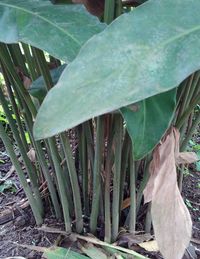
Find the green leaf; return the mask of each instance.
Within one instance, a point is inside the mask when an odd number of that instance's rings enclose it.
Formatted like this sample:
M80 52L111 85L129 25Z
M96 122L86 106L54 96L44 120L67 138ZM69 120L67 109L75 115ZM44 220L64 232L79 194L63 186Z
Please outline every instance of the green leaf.
M46 85L44 80L43 76L41 76L38 78L31 84L29 89L28 90L31 95L36 98L41 102L42 102L47 93ZM51 77L54 85L57 83L60 76L64 69L65 69L66 65L61 65L60 67L50 70Z
M9 191L13 193L16 192L16 188L12 180L6 180L5 182L0 184L0 193L2 193L6 191Z
M84 253L92 259L105 259L110 258L101 250L103 249L100 249L92 245L88 247L86 247L82 246L81 249Z
M54 5L48 0L39 1L35 0L0 0L0 41L7 43L23 42L39 48L46 51L56 57L67 62L74 59L79 51L81 46L90 38L97 33L104 29L105 25L100 23L98 19L87 12L83 6L79 5Z
M200 1L191 0L150 0L132 11L121 16L108 26L103 32L96 35L85 44L77 57L65 70L61 76L57 85L48 93L39 111L35 124L34 132L36 139L46 138L73 127L91 118L117 109L139 101L149 97L169 90L178 86L183 79L200 67L200 54L199 50L200 42Z
M45 258L50 259L67 259L65 258L70 259L87 259L89 258L85 256L71 250L70 249L66 249L61 247L55 247L57 248L53 248L47 249L43 255Z
M171 123L176 105L176 88L165 93L160 94L146 99L129 107L125 107L121 109L122 114L126 122L127 129L132 140L133 145L134 157L137 160L141 159L148 153L153 150L155 146L160 140L164 133Z

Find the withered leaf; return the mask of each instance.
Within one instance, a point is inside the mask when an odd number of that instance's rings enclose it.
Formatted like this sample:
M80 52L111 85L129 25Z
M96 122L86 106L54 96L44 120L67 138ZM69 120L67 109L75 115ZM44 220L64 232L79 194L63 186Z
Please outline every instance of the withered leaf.
M176 166L176 159L178 151L178 144L179 138L177 138L178 134L176 129L172 129L165 137L162 144L159 145L154 152L153 157L153 165L149 182L151 183L147 185L148 189L145 189L146 200L151 200L152 202L151 211L156 240L158 244L159 248L165 259L181 259L190 241L192 226L191 218L187 208L184 203L177 185Z

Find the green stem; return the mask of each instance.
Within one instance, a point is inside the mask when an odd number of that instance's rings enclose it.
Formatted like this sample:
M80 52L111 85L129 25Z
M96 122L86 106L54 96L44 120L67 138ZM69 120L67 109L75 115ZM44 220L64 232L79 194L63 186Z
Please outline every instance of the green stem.
M191 101L189 107L185 110L183 114L179 119L176 124L176 126L179 130L183 125L184 123L188 118L192 111L199 102L200 98L200 93L198 93L195 98Z
M136 174L135 167L135 163L133 159L133 150L131 150L130 155L130 198L131 202L130 207L130 216L129 229L130 233L135 233L136 217L136 185L135 172Z
M67 136L63 133L59 135L61 136L60 137L61 141L65 155L66 160L67 162L69 173L72 188L74 203L76 219L76 229L79 234L82 231L83 227L82 211L80 190L79 186L78 179L75 167L74 160L72 156L72 154L69 140Z
M37 181L37 175L32 164L29 159L26 151L22 142L20 138L19 133L14 120L10 111L8 107L8 105L5 99L2 91L0 87L0 101L1 103L7 118L15 139L19 148L22 158L25 164L26 170L28 174L32 184L34 193L37 201L38 203L38 208L40 209L41 215L43 212L43 207L41 198Z
M58 183L60 195L63 211L64 218L65 228L67 232L71 232L71 222L69 214L69 210L68 201L65 188L64 186L62 174L63 174L59 159L55 142L53 138L49 138L48 141L51 152L52 158L55 168L56 175Z
M9 50L11 54L12 60L14 56L16 61L15 66L17 66L22 69L23 73L26 75L30 74L28 72L27 66L26 68L25 58L21 51L19 44L9 44L7 45Z
M105 21L108 25L109 24L114 20L115 16L115 0L105 0L104 15L104 23Z
M121 172L120 189L120 209L122 206L124 195L124 186L126 177L126 173L128 161L130 151L131 143L129 135L128 135L127 131L126 131L123 144L122 153L122 161Z
M79 138L80 144L80 152L79 150L80 156L80 160L82 176L82 187L83 195L84 209L85 215L89 215L89 202L88 185L88 169L87 148L86 137L84 133L84 125L83 123L80 127L80 140Z
M51 198L54 208L56 216L59 220L61 217L61 212L55 188L50 175L49 172L48 166L46 162L46 159L44 153L40 144L40 142L36 142L34 139L32 130L33 128L33 123L31 115L28 107L27 104L26 104L18 91L19 90L16 86L15 89L15 93L17 97L21 110L23 109L24 111L24 116L26 124L29 134L31 138L32 143L36 151L36 152L38 159L39 162L42 168L45 179L47 181L47 185L50 193ZM13 84L12 84L13 86L15 85Z
M97 225L97 221L99 209L100 193L100 175L101 169L102 155L104 139L104 130L103 132L104 126L104 118L102 117L98 117L97 120L96 138L95 153L94 163L93 182L93 188L92 207L90 219L90 229L92 233L95 233L96 231Z
M22 141L23 144L26 151L28 152L28 147L22 124L19 112L15 99L11 86L6 69L7 68L3 68L5 67L1 65L2 71L3 76L5 81L9 96L13 109L13 110L15 114L18 127Z
M108 126L107 147L105 171L105 198L104 202L105 206L105 234L104 241L110 243L111 241L111 210L110 191L111 178L112 164L112 146L114 134L114 130L112 128L112 119L108 114L108 122L107 120Z
M35 57L40 71L44 79L47 90L48 91L53 87L53 83L49 70L45 57L43 51L36 48L33 48L32 46L33 53Z
M42 224L43 221L40 209L38 208L38 204L34 197L28 184L25 176L23 171L22 170L17 158L13 150L12 145L1 123L0 124L0 135L3 142L5 146L7 152L11 160L11 161L15 168L17 173L18 173L19 178L29 202L35 218L36 222L38 225Z
M28 65L29 70L31 78L33 81L39 76L37 72L36 71L33 57L32 56L30 50L29 45L22 43L23 48L25 56L26 61Z
M15 70L14 65L11 60L10 57L10 56L6 47L3 43L0 43L0 58L2 62L5 66L9 72L9 73L13 79L17 86L20 92L20 94L23 98L30 110L32 114L33 118L35 118L37 113L35 106L29 94L25 88L22 81L20 79Z
M200 122L200 111L198 111L198 113L194 121L193 122L191 127L188 133L187 134L187 135L182 144L180 150L181 152L185 151L186 148L190 139L192 138L192 136L194 133L196 129Z
M114 170L113 183L113 193L112 212L112 241L115 241L118 235L119 225L119 217L121 209L119 206L120 204L120 184L121 164L122 141L123 133L123 120L120 114L118 115L119 114L115 115L115 135L114 139L115 153Z

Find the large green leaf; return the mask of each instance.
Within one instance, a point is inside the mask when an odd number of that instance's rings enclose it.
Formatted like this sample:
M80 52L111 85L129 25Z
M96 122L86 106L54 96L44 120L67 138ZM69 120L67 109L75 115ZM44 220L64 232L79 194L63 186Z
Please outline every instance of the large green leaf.
M80 123L92 117L112 111L119 108L169 90L175 87L185 78L200 67L200 54L199 50L200 44L200 1L194 0L150 0L132 11L119 17L101 33L97 34L84 45L76 59L68 66L61 76L57 85L47 95L39 111L35 124L34 132L36 139L49 137L66 129L71 128Z
M171 123L176 105L176 88L168 92L157 95L146 99L129 107L125 107L121 109L121 111L126 122L127 129L132 140L133 145L134 157L137 160L141 159L148 153L153 150L155 146L161 139L164 133Z
M50 1L46 0L39 1L37 0L0 0L0 41L8 43L22 42L27 43L44 50L56 57L67 62L73 60L84 43L95 34L101 31L106 26L100 23L98 19L87 12L83 6L79 5L53 5Z

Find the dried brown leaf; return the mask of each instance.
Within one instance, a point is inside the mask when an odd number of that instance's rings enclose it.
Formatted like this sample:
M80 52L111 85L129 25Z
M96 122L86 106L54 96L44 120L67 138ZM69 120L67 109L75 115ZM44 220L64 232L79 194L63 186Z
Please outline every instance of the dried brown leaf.
M27 153L28 156L31 161L31 162L35 162L36 160L36 154L34 149L32 147Z
M139 242L139 246L143 248L147 251L151 252L155 252L159 251L158 245L156 241L157 240L153 240L151 241L140 243Z
M159 157L159 163L155 162L154 163L153 171L149 180L151 184L149 189L150 195L147 193L146 196L151 198L152 202L151 212L155 235L159 248L165 259L181 259L190 241L192 226L191 218L187 208L184 203L178 188L176 174L176 160L178 152L178 145L179 137L176 129L172 129L164 139L162 144L158 146L154 152L153 160L157 157ZM146 192L148 192L147 188Z
M131 233L125 233L127 234L122 234L118 239L117 244L120 246L128 245L129 249L130 248L134 245L142 243L146 241L148 241L152 239L152 236L151 235L147 233L145 234L135 235Z
M197 157L196 153L192 152L181 152L176 159L176 163L179 164L188 164L193 163L198 161L198 155Z
M84 4L88 11L92 14L96 16L101 16L103 14L104 8L104 4L105 0L73 0L74 3L83 4Z

